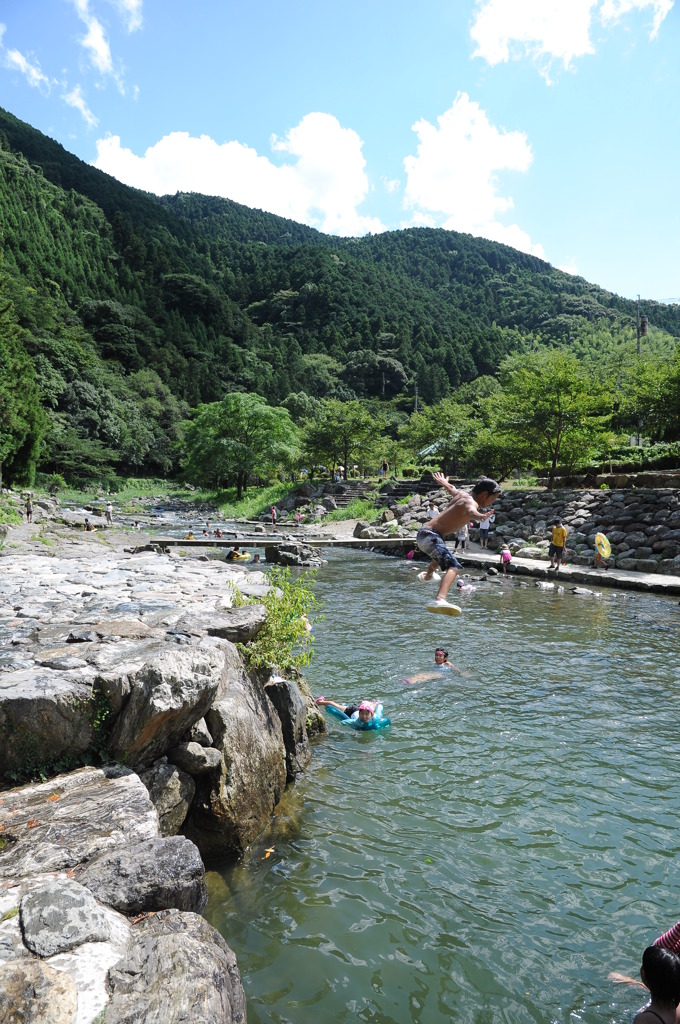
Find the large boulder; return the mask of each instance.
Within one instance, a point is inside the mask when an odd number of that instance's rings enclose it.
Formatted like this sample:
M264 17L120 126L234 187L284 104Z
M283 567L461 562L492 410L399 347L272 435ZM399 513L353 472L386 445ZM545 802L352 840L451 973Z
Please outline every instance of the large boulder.
M143 920L133 928L134 941L128 953L109 973L110 1001L106 1009L106 1024L179 1024L184 1021L199 1024L246 1024L246 1002L234 954L219 934L202 918L197 915L170 911Z
M295 682L279 678L273 678L265 686L267 695L276 709L281 725L286 754L287 781L293 781L304 769L311 759L311 755L306 727L307 715L307 704Z
M222 686L206 720L215 746L223 756L223 767L219 773L197 778L197 792L183 832L195 842L205 857L238 856L267 823L284 790L286 779L286 755L280 721L261 684L251 679L242 669L240 676L232 673L227 684Z
M0 1021L7 1024L75 1024L78 1004L78 995L76 986L69 974L37 961L21 960L0 967Z
M35 955L44 958L72 949L87 942L101 942L109 939L111 931L107 914L89 890L74 880L66 878L49 881L32 889L23 896L20 905L20 921L24 944Z
M3 805L3 838L5 842L0 859L0 880L15 881L42 873L76 868L102 852L126 843L142 842L159 835L158 818L145 787L137 775L125 768L106 769L84 768L78 771L56 777L46 783L28 785L11 791L11 799Z
M159 757L169 748L177 744L188 728L205 716L216 692L224 669L224 662L219 653L194 647L174 648L162 650L147 662L134 677L130 696L113 728L110 744L112 755L134 765L147 765Z
M274 545L265 546L265 557L268 563L289 566L309 567L325 564L319 549L297 542L286 542Z
M10 771L29 770L66 754L73 756L83 753L91 744L93 735L92 713L92 672L86 669L62 672L46 669L31 668L0 674L0 776Z
M90 861L79 876L80 883L85 886L101 901L126 914L136 914L170 908L201 912L208 901L204 867L196 846L182 835L152 839L136 845L129 844L104 853Z
M184 632L191 635L201 636L205 634L222 638L234 643L244 643L254 638L266 623L266 607L260 603L233 608L223 609L218 612L213 612L206 618L195 615L186 615L179 619L173 628L176 633Z

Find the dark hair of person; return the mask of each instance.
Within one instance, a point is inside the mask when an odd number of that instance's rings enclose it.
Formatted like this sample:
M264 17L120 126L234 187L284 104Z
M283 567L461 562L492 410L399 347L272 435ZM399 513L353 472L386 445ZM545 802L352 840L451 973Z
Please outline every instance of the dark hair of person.
M444 655L445 658L448 658L448 651L440 647L438 647L435 651L435 655L440 653Z
M473 496L483 494L481 493L494 494L498 494L501 492L501 488L497 482L489 478L481 478L473 487L471 492Z
M642 972L644 972L644 982L650 991L652 998L662 1004L677 1006L680 1002L680 958L671 951L660 946L649 946L644 951L642 961Z

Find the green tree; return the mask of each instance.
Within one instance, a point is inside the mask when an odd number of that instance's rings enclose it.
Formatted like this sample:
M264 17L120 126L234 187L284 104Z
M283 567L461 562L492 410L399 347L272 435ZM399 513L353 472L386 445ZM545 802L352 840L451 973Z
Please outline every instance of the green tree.
M270 407L264 399L254 394L231 393L220 402L200 406L195 412L195 418L185 430L183 467L186 476L197 482L211 486L220 486L236 483L238 501L254 473L265 476L281 465L290 465L299 456L299 434L286 409Z
M416 459L427 457L437 461L445 472L456 471L464 458L474 426L472 422L470 407L449 398L419 412L413 413L408 422L399 432L405 446Z
M382 424L379 418L372 416L359 400L342 402L334 398L323 401L315 418L306 422L304 430L304 446L305 456L313 465L321 463L333 465L342 464L345 480L355 462L366 467L374 457L382 435Z
M11 478L31 482L34 473L38 449L45 425L45 418L40 406L40 401L33 364L23 345L21 329L17 323L12 302L6 295L4 278L0 276L0 488L2 484L3 466L6 466Z
M680 438L680 353L672 360L648 359L634 363L629 367L623 395L623 411L628 413L628 423L635 429L642 425L646 435L655 440L673 441Z
M611 415L612 396L574 355L558 350L544 350L525 355L508 357L500 367L501 393L497 400L496 419L499 438L522 452L525 465L549 465L550 488L559 462L572 468L579 463L587 463L603 442Z

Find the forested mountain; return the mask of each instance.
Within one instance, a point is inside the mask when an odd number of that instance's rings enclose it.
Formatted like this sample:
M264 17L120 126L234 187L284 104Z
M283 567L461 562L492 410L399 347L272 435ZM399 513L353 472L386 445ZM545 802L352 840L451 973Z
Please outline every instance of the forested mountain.
M421 401L436 402L479 375L493 374L505 356L539 345L567 344L580 352L632 328L635 304L506 246L447 230L412 229L353 239L330 237L294 222L225 200L190 193L159 198L128 187L77 159L56 143L0 109L0 220L4 258L0 283L1 313L20 329L21 341L41 397L46 426L39 458L41 469L78 477L94 476L113 466L126 473L172 473L176 467L175 441L191 408L238 390L260 394L273 406L300 392L315 398L369 399L411 409L416 383ZM680 307L645 302L645 310L658 336L680 337ZM18 479L31 468L36 449L24 444L5 455L5 471Z

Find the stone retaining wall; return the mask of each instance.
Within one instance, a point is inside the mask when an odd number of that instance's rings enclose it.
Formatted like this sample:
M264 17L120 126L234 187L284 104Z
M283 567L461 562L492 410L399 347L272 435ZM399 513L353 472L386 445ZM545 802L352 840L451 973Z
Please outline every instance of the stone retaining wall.
M608 537L612 548L611 564L622 569L651 573L680 574L680 492L675 489L655 489L649 487L626 490L604 490L506 491L494 504L496 511L496 523L489 539L489 546L496 549L503 543L508 543L513 552L523 557L545 558L550 536L550 527L560 515L568 532L565 561L578 565L593 564L595 534L602 532Z

